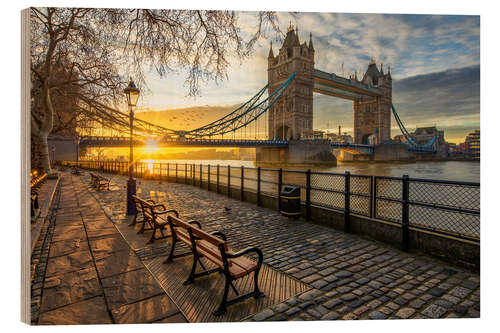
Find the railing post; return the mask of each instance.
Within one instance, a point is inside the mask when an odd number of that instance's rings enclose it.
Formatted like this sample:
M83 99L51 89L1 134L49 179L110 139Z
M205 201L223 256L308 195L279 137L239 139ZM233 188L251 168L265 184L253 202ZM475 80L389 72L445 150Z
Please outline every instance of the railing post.
M178 180L178 164L176 161L175 168L175 181L177 184Z
M344 231L348 233L350 232L350 172L346 170L345 175L345 186L344 195L345 199L344 206Z
M369 204L370 210L370 218L374 218L375 214L375 201L376 203L375 196L375 176L370 176L370 206Z
M228 171L227 175L228 173L227 188L227 194L229 198L231 196L231 192L230 179L231 179L230 176L230 165L228 165Z
M282 206L281 208L281 200L282 182L282 168L280 168L278 172L278 209L281 213Z
M195 170L195 165L194 162L191 166L192 178L192 185L195 186L195 176L196 178L195 174L196 168Z
M167 162L167 182L171 181L170 180L169 177L170 179L170 175L169 171L170 167L169 168L170 164L171 163Z
M241 179L240 192L240 200L243 201L244 201L244 166L241 166Z
M184 184L187 184L187 163L185 163L184 174Z
M261 169L260 165L257 169L257 205L260 206L261 204Z
M220 181L220 167L218 163L217 165L217 172L216 189L216 193L220 193L220 187L219 189Z
M203 166L200 162L200 185L199 183L200 187L201 189L203 185L202 181L203 173Z
M207 190L210 191L210 164L208 164L207 167Z
M162 167L163 163L160 163L159 166L159 179L161 182L162 178Z
M311 219L311 171L309 168L306 172L306 221L310 221Z
M402 180L402 247L403 251L408 252L409 248L409 175L403 175Z

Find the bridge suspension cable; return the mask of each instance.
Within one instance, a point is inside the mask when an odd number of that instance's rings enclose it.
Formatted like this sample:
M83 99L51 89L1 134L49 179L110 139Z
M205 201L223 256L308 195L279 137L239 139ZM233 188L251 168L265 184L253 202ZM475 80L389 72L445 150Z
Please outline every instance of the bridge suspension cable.
M393 104L391 104L391 108L394 116L399 127L402 133L406 139L409 146L409 150L413 151L422 152L435 152L436 150L434 144L437 138L435 136L428 141L427 143L423 144L419 144L415 139L408 131L401 120Z
M190 131L187 131L179 134L186 137L206 137L218 135L222 135L227 133L234 132L246 126L255 121L261 116L268 111L271 106L282 96L289 86L295 75L293 72L282 85L263 100L261 100L262 95L268 87L268 84L263 88L253 97L247 102L229 114L211 123Z
M247 134L251 135L252 128L247 126L253 126L255 131L254 135L256 138L259 127L257 122L261 116L265 114L269 109L284 93L290 85L295 76L294 72L283 82L284 83L267 97L263 98L264 94L268 88L267 84L249 100L228 114L217 120L193 130L175 130L150 123L146 121L134 118L134 131L136 136L161 136L165 138L176 137L181 137L197 139L206 138L211 138L215 136L222 136L232 132L234 140L236 131L240 129L240 137ZM94 112L90 118L91 121L99 122L102 126L106 126L109 130L125 134L129 131L129 114L120 111L116 109L95 101L93 101L92 106ZM267 133L267 117L262 117L265 122L264 128Z

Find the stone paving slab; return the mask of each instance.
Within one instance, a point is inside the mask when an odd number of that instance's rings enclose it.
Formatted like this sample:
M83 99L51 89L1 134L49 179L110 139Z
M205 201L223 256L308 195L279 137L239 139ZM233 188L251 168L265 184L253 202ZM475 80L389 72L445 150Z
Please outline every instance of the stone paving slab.
M238 250L250 246L257 246L263 251L265 263L314 287L314 292L290 299L255 316L253 320L325 320L348 319L423 318L478 318L480 314L480 290L478 274L425 256L404 252L384 244L301 220L293 221L281 216L278 212L236 200L194 186L137 179L137 194L145 198L159 201L169 208L178 210L181 217L200 220L205 230L225 232L233 249ZM93 192L103 208L113 221L119 221L125 210L125 177L112 175L112 180L116 185L112 191ZM87 182L88 175L80 177Z
M40 315L39 324L42 325L71 325L94 324L109 324L113 323L109 317L103 295L75 303L65 307L43 313Z
M109 277L102 280L105 295L110 309L112 310L124 305L133 303L154 296L164 294L164 291L150 273L144 267L142 269L131 271L126 274L121 274Z
M96 264L97 270L102 278L106 278L115 275L120 274L139 269L144 268L143 263L139 260L135 254L135 252L130 249L128 250L120 251L111 253L107 256L100 260L96 260Z
M95 296L102 295L102 290L99 285L98 277L94 268L89 268L45 278L41 310L42 314L45 311L72 304Z
M54 257L67 255L79 251L88 251L88 243L80 240L81 239L71 239L67 240L55 242L51 243L49 257Z

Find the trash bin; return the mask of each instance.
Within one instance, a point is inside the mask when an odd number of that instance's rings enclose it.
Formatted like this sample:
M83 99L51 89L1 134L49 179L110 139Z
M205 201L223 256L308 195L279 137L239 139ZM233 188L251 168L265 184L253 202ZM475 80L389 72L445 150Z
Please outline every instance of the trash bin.
M285 216L292 218L299 218L301 214L300 193L300 187L296 186L286 185L282 188L281 192L280 213Z

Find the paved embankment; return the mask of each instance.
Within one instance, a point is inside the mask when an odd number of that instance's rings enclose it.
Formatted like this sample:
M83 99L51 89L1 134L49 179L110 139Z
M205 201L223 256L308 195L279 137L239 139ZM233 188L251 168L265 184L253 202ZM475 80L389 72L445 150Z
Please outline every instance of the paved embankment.
M312 286L312 290L265 310L254 316L254 320L309 320L411 318L451 318L460 317L477 318L480 314L480 296L479 275L465 269L451 266L428 257L403 252L386 245L322 226L300 220L291 222L274 211L236 200L192 186L148 180L138 179L138 195L153 199L179 211L182 217L199 220L208 231L220 230L226 234L230 245L236 250L251 246L257 246L263 250L265 263ZM94 192L100 203L112 220L119 221L125 213L125 177L109 175L112 179L111 191ZM83 220L86 221L87 212L82 211ZM89 180L86 173L82 178L84 182ZM168 244L162 243L166 253Z
M32 297L40 300L32 305L32 324L94 324L117 323L166 322L185 322L185 318L118 232L114 225L105 215L97 201L78 177L63 172L61 180L61 192L55 207L54 217L42 249L41 264L37 272L38 279Z

